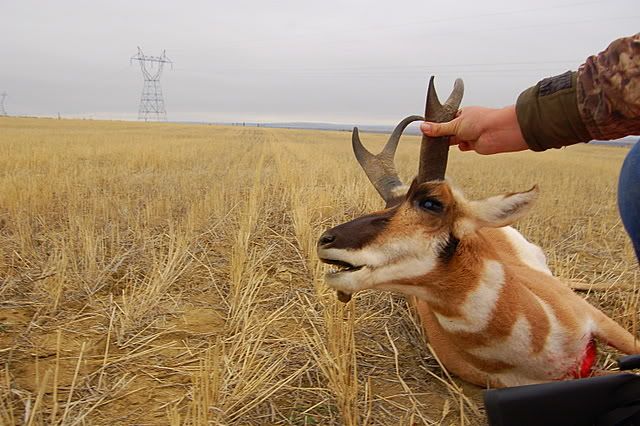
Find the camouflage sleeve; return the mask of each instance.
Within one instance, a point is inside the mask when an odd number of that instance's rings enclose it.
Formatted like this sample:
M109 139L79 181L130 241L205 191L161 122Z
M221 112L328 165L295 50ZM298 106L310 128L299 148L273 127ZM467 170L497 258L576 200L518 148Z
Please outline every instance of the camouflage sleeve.
M633 36L619 39L611 43L607 49L599 54L591 57L579 68L578 72L567 72L558 76L547 78L521 93L516 104L516 112L523 135L531 150L538 151L565 146L594 139L610 139L640 133L640 33Z
M612 139L632 134L640 134L640 33L633 36L619 39L611 43L606 50L596 56L592 56L579 68L577 78L577 101L580 114L590 135L595 139Z

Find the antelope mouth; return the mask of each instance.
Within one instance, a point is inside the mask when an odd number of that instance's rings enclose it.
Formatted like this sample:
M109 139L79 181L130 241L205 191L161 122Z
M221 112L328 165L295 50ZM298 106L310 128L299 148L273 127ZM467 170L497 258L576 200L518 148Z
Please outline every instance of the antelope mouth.
M335 275L352 272L358 271L364 267L364 265L357 266L341 260L333 259L321 258L320 260L326 264L330 265L329 272L328 270L327 275Z

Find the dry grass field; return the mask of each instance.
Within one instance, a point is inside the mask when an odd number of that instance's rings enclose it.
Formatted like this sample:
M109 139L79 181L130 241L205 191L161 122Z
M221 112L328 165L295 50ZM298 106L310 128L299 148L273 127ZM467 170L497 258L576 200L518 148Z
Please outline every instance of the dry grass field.
M344 306L323 283L323 267L315 257L315 241L323 229L382 205L352 156L349 133L191 125L0 118L0 424L97 424L175 425L228 424L347 425L482 424L484 420L480 390L444 373L428 349L402 296L364 292ZM638 268L615 207L616 176L626 149L579 145L554 152L513 154L488 157L452 151L449 168L451 179L472 198L541 185L542 196L532 214L516 225L525 236L544 248L553 271L560 277L605 285L580 293L638 335ZM404 137L398 153L398 165L404 178L411 178L417 168L418 137ZM363 143L377 150L386 136L364 134ZM608 367L614 354L601 351L599 363Z

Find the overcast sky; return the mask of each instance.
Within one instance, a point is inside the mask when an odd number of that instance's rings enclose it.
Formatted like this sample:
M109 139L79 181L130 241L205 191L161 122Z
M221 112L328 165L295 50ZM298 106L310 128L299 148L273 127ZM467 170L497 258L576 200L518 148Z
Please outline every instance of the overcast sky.
M169 120L218 121L307 121L355 124L392 124L408 114L422 114L427 78L434 73L439 91L446 97L456 76L465 80L464 105L502 106L513 103L520 91L544 77L576 68L588 56L604 49L613 39L640 31L640 3L636 0L579 1L565 0L508 1L488 0L431 1L427 0L364 1L268 1L264 0L190 1L58 1L4 0L0 1L0 92L7 91L6 112L17 115L52 115L136 119L142 83L141 69L129 61L140 45L146 55L158 55L164 50L175 66L166 69L161 80Z

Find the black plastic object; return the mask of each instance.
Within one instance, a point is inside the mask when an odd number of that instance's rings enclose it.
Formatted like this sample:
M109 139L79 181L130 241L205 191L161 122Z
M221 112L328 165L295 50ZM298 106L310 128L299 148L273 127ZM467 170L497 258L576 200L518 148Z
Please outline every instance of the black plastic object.
M634 374L624 373L615 375L540 384L484 391L484 402L490 426L572 426L595 425L599 426L628 425L640 425L640 377Z
M640 355L628 355L618 359L618 364L620 369L623 370L640 369Z
M605 376L491 390L484 391L484 402L490 426L588 426L640 426L640 376L629 372ZM640 354L620 358L619 365L622 370L640 368Z

